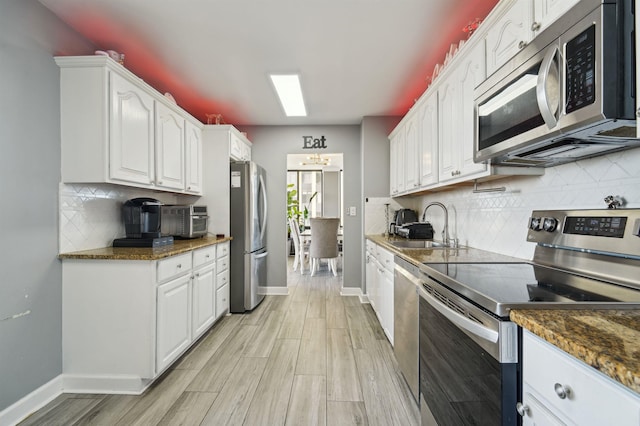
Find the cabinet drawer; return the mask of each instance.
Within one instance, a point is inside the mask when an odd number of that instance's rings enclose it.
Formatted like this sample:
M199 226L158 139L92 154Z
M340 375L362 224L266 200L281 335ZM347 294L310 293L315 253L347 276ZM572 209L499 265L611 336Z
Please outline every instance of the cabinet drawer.
M393 272L395 264L394 263L394 254L389 251L378 246L377 251L377 259L383 268L387 270Z
M584 363L528 332L524 332L523 349L523 382L540 397L540 401L553 413L561 419L566 419L577 424L597 424L638 425L640 421L640 397L628 389ZM560 386L568 387L570 390L565 398L559 397L555 388Z
M213 261L216 257L216 246L207 247L193 251L193 266L196 267Z
M216 268L218 273L228 269L229 263L229 257L227 256L218 259Z
M218 317L220 316L229 310L229 284L217 289L216 298L216 316Z
M220 288L225 285L229 283L229 273L228 269L218 273L216 279L216 288Z
M226 242L225 243L221 243L216 245L217 249L217 258L220 258L228 255L229 253L229 244L230 243Z
M157 282L163 282L174 277L184 274L190 271L192 267L192 257L191 253L185 253L185 254L174 256L157 262Z

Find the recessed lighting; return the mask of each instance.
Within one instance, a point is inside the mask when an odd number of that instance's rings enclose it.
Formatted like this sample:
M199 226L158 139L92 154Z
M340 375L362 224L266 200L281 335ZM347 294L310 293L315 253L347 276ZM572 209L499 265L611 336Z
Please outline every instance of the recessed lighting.
M298 116L306 116L307 114L302 94L299 75L295 74L271 74L270 77L280 100L282 106L286 115L291 117Z

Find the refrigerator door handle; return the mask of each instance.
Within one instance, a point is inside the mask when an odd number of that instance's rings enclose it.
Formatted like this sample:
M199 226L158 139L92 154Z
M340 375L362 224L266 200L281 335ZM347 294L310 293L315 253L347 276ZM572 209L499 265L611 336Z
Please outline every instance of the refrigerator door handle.
M266 228L268 212L268 207L266 189L265 182L262 174L259 175L260 185L260 191L262 192L264 203L263 222L262 220L261 229L260 240L264 242L264 236L266 232Z
M267 256L268 254L268 253L266 250L265 252L258 255L254 255L255 260L256 259L259 259Z

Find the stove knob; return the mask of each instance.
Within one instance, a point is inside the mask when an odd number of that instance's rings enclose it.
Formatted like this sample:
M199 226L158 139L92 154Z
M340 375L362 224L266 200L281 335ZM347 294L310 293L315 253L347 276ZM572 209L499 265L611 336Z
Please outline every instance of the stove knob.
M558 223L557 219L553 218L544 218L543 223L543 229L548 232L552 232L556 230Z
M531 217L530 220L529 228L534 231L539 231L542 229L541 224L541 218L537 217Z

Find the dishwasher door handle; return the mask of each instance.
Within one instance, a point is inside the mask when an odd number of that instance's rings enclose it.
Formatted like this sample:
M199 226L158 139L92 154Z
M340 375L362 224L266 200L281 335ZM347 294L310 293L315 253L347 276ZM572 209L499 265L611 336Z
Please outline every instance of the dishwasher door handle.
M446 307L426 291L424 289L420 289L420 296L424 298L430 305L458 327L469 332L478 337L494 344L498 342L499 334L497 331L489 329Z

